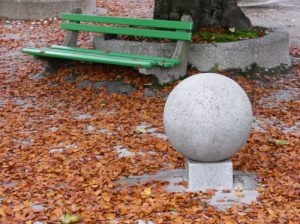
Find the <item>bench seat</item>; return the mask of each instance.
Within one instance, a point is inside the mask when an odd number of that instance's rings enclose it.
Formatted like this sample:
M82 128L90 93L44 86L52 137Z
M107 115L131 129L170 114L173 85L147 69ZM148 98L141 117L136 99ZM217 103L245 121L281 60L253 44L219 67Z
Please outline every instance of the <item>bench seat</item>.
M49 48L24 48L21 52L40 57L44 57L57 58L68 59L81 61L94 62L109 64L117 65L128 66L136 68L151 68L155 66L159 66L168 68L173 67L180 64L180 60L175 58L168 58L152 56L138 55L115 52L108 52L97 50L69 47L65 46L53 45Z
M92 15L81 14L81 9L77 8L70 13L66 13L62 15L62 19L61 28L68 31L64 42L62 46L58 45L53 45L46 48L23 48L22 52L28 54L32 55L41 60L46 64L45 73L55 73L59 67L61 61L70 60L74 60L84 62L90 62L133 67L142 74L155 76L160 84L164 84L178 79L185 76L187 71L189 51L189 44L192 38L193 23L191 17L187 15L183 15L180 21L159 20L115 17ZM78 35L83 32L99 33L104 34L103 41L110 39L119 39L120 36L130 36L159 39L176 41L176 45L172 54L168 56L139 55L128 52L124 49L119 52L114 52L102 50L78 48Z

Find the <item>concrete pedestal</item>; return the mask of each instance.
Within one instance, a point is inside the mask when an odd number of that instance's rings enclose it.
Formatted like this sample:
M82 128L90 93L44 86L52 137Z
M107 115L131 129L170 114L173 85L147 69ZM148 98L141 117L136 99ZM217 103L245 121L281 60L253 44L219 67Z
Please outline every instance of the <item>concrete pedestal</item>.
M186 164L186 168L187 172L186 177L189 184L188 191L195 192L200 191L204 191L208 189L219 189L217 190L226 189L233 189L233 166L231 161L227 160L219 162L208 163L198 162L190 160L187 160Z

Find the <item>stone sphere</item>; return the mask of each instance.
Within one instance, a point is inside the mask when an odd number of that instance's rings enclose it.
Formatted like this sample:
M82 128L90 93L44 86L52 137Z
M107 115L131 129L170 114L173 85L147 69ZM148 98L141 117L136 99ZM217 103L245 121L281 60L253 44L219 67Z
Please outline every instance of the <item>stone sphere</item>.
M242 88L233 80L222 75L210 73L205 73L192 76L184 80L178 85L174 89L170 94L167 100L164 110L164 124L167 136L173 147L187 158L191 160L202 162L214 162L227 159L237 153L246 142L250 133L253 120L251 104L248 97Z

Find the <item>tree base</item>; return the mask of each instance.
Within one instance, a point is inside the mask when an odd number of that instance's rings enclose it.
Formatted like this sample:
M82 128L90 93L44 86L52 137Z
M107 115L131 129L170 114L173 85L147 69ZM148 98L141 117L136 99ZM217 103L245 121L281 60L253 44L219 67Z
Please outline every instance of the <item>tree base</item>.
M252 25L250 20L242 11L237 5L236 0L184 0L186 1L178 0L155 0L154 19L179 20L183 14L187 14L192 16L194 23L194 28L197 29L201 27L216 27L229 28L234 27L240 29L251 29Z

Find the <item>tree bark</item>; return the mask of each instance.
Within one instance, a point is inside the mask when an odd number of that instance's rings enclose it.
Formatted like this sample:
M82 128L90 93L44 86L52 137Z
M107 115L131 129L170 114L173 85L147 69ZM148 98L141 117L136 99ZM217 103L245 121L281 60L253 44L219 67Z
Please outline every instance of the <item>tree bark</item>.
M154 19L179 20L183 14L188 14L192 16L194 23L194 28L198 29L201 27L214 27L231 28L233 27L241 29L250 29L252 25L250 20L242 11L237 5L236 0L155 0Z

